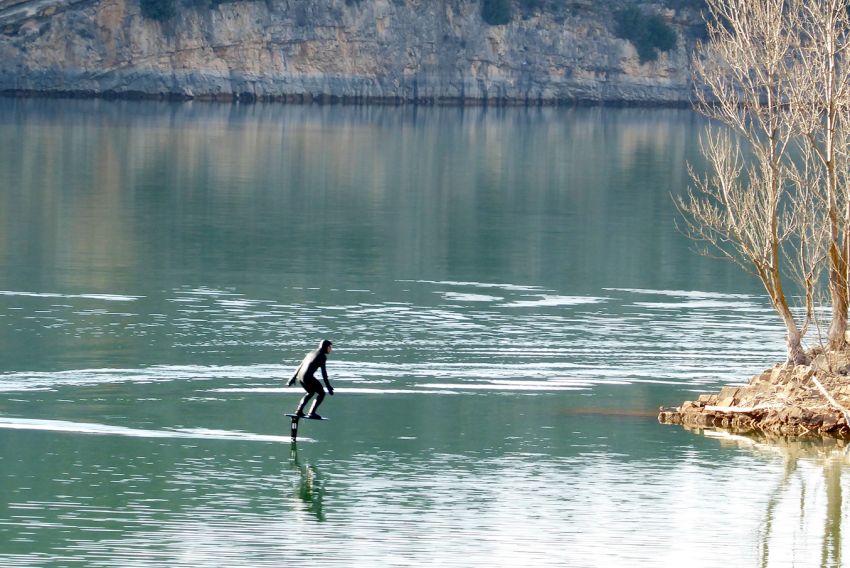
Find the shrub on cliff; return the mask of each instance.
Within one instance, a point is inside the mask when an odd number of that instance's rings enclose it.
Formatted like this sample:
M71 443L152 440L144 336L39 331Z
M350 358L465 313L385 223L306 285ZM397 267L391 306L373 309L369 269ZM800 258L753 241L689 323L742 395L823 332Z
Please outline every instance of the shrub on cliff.
M656 49L662 52L666 52L675 48L677 43L677 36L675 31L660 15L655 15L648 18L646 25L646 32L648 41Z
M485 22L492 26L504 25L510 23L513 17L512 8L510 0L482 0L481 11L482 17Z
M240 2L250 0L140 0L142 15L147 18L162 21L167 20L175 16L180 9L203 10L211 10L218 9L221 5Z
M630 6L617 11L614 15L616 36L631 42L637 50L641 63L657 60L659 51L669 51L676 46L677 38L675 30L658 14L647 15L635 6Z
M142 15L147 18L161 21L169 19L176 15L176 0L140 0L140 6Z
M542 11L544 8L544 0L519 0L518 2L519 10L523 17L528 17L535 13Z
M515 0L514 5L518 14L524 19L530 18L538 14L542 14L551 17L554 22L560 24L564 23L568 14L574 9L573 5L563 0Z
M704 10L707 8L705 0L666 0L665 4L668 8L672 8L677 10L684 9L699 10Z

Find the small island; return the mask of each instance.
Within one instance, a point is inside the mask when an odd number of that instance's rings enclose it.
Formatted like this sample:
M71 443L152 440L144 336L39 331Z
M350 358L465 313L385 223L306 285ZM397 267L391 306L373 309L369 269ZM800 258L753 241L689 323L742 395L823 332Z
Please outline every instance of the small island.
M760 434L801 437L822 436L850 439L850 412L846 409L850 402L850 352L830 353L814 348L810 353L812 360L810 364L790 366L779 364L753 377L747 385L723 387L718 394L701 394L697 400L685 402L677 408L661 408L658 417L660 423L681 425L694 429L721 428L742 434Z

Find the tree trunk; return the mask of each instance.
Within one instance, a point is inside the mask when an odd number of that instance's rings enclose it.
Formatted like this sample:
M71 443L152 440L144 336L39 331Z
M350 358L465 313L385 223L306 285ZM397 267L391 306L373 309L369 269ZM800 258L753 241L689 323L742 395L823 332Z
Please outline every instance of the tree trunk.
M850 276L847 271L850 267L850 199L845 203L843 245L840 257L833 268L837 275L830 274L831 285L832 317L827 336L829 347L835 351L841 350L847 347L846 335L848 322L848 303L850 303Z
M830 254L831 265L830 270L831 320L828 330L827 337L829 348L834 351L843 350L846 346L846 334L848 322L848 310L847 259L844 250L839 251L837 247Z
M832 305L832 319L828 331L827 336L829 348L834 351L838 351L844 349L847 344L845 337L848 321L847 314L848 308L846 295L842 294L841 296L833 296Z
M789 366L802 365L807 365L810 361L803 350L801 344L799 333L794 336L789 333L786 338L787 358L787 363Z
M826 171L828 215L830 225L829 282L832 306L832 319L827 333L828 345L831 350L841 350L846 346L845 334L847 327L848 293L847 266L847 226L849 209L845 206L842 213L839 199L838 152L836 145L840 113L843 106L840 101L839 88L840 80L837 73L840 56L839 13L846 9L837 2L829 2L823 5L819 4L815 7L823 12L819 23L822 30L823 45L819 47L826 57L824 73L824 107L825 113L823 158Z
M809 360L804 351L801 344L802 336L787 304L781 304L777 306L786 328L786 341L787 359L786 363L788 366L803 365L808 364Z

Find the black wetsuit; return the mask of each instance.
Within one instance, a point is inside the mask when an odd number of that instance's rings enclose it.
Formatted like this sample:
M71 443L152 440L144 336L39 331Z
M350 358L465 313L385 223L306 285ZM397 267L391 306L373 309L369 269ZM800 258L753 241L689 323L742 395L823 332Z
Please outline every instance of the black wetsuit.
M325 396L325 391L319 381L314 375L317 369L321 369L322 377L329 393L333 394L333 389L329 381L326 369L327 351L331 344L330 340L322 340L318 348L307 354L298 368L288 382L290 386L297 380L307 393L301 400L296 410L296 414L303 414L304 407L314 395L318 395L309 413L314 415Z

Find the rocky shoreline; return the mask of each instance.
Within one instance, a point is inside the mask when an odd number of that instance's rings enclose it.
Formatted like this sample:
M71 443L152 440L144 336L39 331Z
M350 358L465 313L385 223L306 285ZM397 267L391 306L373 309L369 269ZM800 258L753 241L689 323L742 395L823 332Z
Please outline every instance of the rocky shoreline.
M239 103L244 104L267 103L303 105L317 104L322 105L416 106L449 107L594 107L672 109L691 108L693 103L686 101L573 98L543 99L431 97L417 98L366 96L342 96L327 94L256 95L252 93L229 93L190 95L180 92L108 91L80 90L8 90L0 90L0 97L11 98L92 99L117 100L191 101L220 103Z
M716 428L742 434L759 434L802 437L831 437L850 441L850 353L825 353L819 348L808 353L812 362L808 365L777 365L753 377L745 386L725 386L716 394L702 394L696 400L684 402L677 408L661 408L658 415L659 423L681 425L690 428Z

